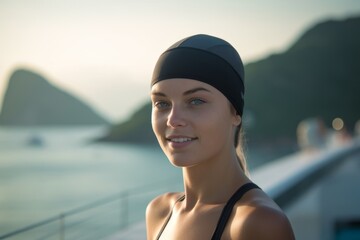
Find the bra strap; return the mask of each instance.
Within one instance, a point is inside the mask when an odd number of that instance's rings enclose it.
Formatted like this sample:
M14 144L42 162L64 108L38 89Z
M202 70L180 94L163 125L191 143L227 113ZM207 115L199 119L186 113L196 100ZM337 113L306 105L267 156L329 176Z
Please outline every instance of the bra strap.
M156 238L158 240L159 240L161 235L166 227L172 215L173 211L174 208L177 203L183 201L185 199L185 195L183 195L177 199L173 205L171 210L161 229L158 234Z
M257 185L251 182L243 185L235 192L226 204L220 216L217 226L211 239L214 240L220 240L223 232L229 219L232 212L233 208L237 201L241 199L244 194L250 190L255 188L259 188L260 189Z

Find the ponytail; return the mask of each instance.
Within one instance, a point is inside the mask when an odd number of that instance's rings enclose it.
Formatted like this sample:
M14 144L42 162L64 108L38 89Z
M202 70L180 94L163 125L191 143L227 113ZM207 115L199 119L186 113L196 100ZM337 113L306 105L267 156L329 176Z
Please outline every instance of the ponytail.
M244 172L246 176L249 176L249 172L248 169L245 155L244 150L244 132L241 126L243 124L241 124L236 128L235 135L235 139L234 143L235 143L237 157L241 168Z

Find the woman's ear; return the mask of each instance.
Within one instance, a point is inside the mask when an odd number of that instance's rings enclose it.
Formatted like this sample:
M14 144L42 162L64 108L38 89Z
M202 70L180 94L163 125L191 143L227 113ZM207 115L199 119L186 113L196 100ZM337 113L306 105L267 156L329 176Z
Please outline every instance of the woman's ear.
M235 126L239 126L241 124L242 120L241 116L238 114L236 110L230 102L229 101L231 112L231 113L233 116L233 125Z
M233 123L235 126L239 126L241 124L242 120L241 116L237 114L232 118L234 118Z

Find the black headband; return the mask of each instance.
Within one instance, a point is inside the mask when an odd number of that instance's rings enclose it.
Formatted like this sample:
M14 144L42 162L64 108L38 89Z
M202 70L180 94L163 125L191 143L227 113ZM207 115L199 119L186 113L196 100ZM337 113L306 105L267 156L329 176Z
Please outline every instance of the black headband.
M151 86L160 81L175 78L184 78L196 80L209 84L219 90L232 104L240 116L242 116L244 103L243 67L241 60L236 51L232 46L219 38L222 42L221 47L222 51L213 51L196 47L184 46L184 39L181 43L180 46L172 47L163 53L158 60L154 70L152 79ZM193 37L211 38L217 40L219 39L206 35L197 35ZM224 58L224 53L227 55ZM224 52L224 46L226 50Z

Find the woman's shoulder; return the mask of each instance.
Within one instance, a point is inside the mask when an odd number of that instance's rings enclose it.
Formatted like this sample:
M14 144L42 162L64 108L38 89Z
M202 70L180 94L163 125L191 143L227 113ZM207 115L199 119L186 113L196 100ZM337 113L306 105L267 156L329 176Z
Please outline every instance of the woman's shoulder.
M158 232L160 230L166 219L169 215L174 205L184 194L182 193L177 193L173 192L171 193L166 193L159 196L153 199L148 205L146 209L146 221L147 229L148 233L147 234L152 236Z
M261 193L255 193L243 202L236 205L233 224L238 227L233 228L239 230L234 233L242 239L261 239L265 240L269 239L278 239L291 240L295 239L290 222L287 217L277 204L265 194Z
M183 193L173 192L169 193L166 193L159 196L155 198L148 204L147 209L146 211L148 216L150 213L150 217L158 217L162 218L167 216L171 210L176 201L182 196L183 196Z

